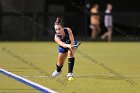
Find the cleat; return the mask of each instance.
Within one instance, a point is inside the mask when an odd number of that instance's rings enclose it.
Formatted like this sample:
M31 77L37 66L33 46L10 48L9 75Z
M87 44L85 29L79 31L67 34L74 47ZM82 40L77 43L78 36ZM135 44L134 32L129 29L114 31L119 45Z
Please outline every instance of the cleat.
M72 73L68 73L67 75L68 79L69 77L73 77L73 74Z
M56 70L52 73L52 77L55 77L59 75L60 73L61 75L61 71L59 72L56 71Z

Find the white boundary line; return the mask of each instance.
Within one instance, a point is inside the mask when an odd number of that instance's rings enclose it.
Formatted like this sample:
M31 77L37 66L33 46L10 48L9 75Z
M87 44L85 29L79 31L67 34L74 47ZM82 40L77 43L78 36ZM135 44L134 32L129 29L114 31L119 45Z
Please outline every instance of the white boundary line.
M36 89L43 93L58 93L54 91L41 85L31 81L27 79L12 73L5 70L1 68L0 69L0 73L1 73L5 75L18 81L23 83Z

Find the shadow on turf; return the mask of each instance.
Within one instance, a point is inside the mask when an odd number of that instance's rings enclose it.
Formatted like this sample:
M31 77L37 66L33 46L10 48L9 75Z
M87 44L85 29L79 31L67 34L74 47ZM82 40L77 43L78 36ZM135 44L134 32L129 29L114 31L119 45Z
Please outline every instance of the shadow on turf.
M90 78L97 79L101 79L114 80L122 80L124 78L114 76L110 76L100 75L79 75L81 76L76 76L76 78Z
M22 57L8 49L4 47L3 46L2 51L8 54L14 58L15 58L22 63L26 64L27 66L31 67L31 68L36 70L43 75L47 76L48 77L52 80L54 80L64 86L66 86L68 83L68 81L65 77L64 79L58 78L52 78L50 73L49 73L38 67L34 64L33 63L28 61Z
M93 58L87 54L85 54L85 53L78 50L77 51L78 55L79 54L88 60L95 63L96 64L110 73L114 75L115 75L116 78L121 78L121 80L124 80L130 84L134 86L138 85L137 84L135 81L131 80L123 75L117 72L111 68L110 68L104 64L100 62L97 61Z

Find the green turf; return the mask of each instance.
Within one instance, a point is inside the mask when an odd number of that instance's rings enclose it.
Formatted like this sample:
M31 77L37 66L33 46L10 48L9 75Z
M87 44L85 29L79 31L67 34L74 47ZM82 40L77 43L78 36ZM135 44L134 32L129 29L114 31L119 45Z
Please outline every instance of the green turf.
M56 78L50 78L51 73L54 71L56 62L57 62L57 46L55 43L49 42L1 42L0 45L0 67L18 75L23 76L28 79L58 92L63 93L140 93L140 43L132 43L126 42L118 43L114 42L110 43L103 42L105 43L99 42L95 43L91 42L82 42L81 46L79 47L78 51L82 52L82 54L78 54L80 53L78 52L75 54L76 60L75 69L74 67L75 76L76 76L72 82L69 82L66 77L67 71L67 59L65 64L66 65L64 65L62 74ZM0 74L0 92L7 92L6 88L7 89L9 89L8 92L17 93L38 93L40 92L32 88L14 80L2 74ZM8 51L13 54L17 55L20 59L16 58L17 57L12 56ZM112 73L113 71L120 75L119 77ZM93 58L87 59L87 56L89 56ZM25 61L21 60L21 59L22 58ZM93 61L93 60L93 59L97 61Z

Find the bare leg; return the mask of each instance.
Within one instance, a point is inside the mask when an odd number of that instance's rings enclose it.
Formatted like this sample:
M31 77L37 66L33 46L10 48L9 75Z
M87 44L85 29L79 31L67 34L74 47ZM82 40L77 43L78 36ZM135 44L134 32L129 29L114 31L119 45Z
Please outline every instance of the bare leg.
M58 56L58 60L56 66L56 70L52 73L52 77L58 76L61 72L61 70L65 61L65 60L67 56L67 52L65 53L59 53Z
M67 56L67 52L65 53L60 53L58 54L58 58L57 65L59 66L63 66L64 63Z
M98 35L101 31L100 26L98 24L96 30L97 28L97 33Z
M108 32L105 32L101 37L101 39L105 39L108 35Z
M91 36L92 35L91 37L93 41L94 40L96 39L97 31L98 30L94 29L93 28Z
M101 37L101 39L105 39L107 36L108 41L111 41L112 37L112 29L108 27L107 30L108 31L104 33Z
M112 29L110 28L108 28L108 41L111 41L112 39Z

